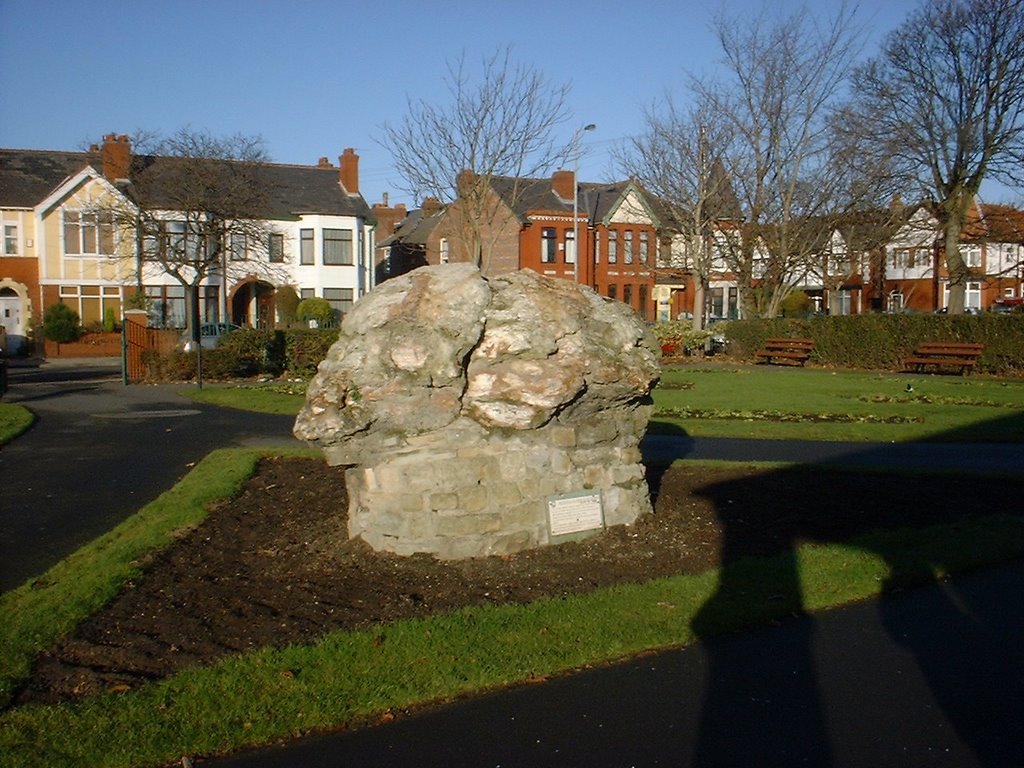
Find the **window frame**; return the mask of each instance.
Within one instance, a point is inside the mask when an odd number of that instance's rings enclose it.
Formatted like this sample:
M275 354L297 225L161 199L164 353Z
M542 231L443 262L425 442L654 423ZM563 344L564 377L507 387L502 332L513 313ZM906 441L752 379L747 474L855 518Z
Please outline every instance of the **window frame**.
M324 227L321 231L322 253L322 262L324 266L354 266L354 235L352 229Z

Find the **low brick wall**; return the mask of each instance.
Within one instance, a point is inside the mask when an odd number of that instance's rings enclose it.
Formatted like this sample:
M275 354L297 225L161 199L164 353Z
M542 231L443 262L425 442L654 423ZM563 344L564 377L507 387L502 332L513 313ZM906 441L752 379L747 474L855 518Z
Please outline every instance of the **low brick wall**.
M86 333L78 341L69 343L59 343L49 340L45 340L45 356L49 358L70 357L119 357L122 353L121 333Z

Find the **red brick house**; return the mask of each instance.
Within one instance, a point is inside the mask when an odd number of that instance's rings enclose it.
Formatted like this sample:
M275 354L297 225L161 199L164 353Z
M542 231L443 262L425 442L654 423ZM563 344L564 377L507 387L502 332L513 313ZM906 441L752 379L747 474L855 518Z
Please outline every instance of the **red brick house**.
M529 268L543 275L577 281L608 297L627 303L646 319L654 320L654 267L658 245L658 222L641 188L634 182L582 183L574 190L574 172L562 170L545 179L492 177L483 192L488 196L486 205L476 207L488 211L486 222L478 230L477 245L473 247L464 221L465 201L459 198L441 211L436 201L428 200L423 209L410 212L391 236L379 242L378 275L390 277L421 265L474 260L470 250L478 246L481 269L488 276ZM577 261L576 237L582 257Z

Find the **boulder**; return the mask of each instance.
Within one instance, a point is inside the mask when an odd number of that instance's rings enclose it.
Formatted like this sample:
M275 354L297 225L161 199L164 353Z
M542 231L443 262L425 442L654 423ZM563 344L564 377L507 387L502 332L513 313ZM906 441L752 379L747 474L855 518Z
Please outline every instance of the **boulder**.
M649 329L631 308L564 280L543 277L529 270L485 279L473 265L455 264L422 268L385 282L357 302L344 319L339 338L320 365L295 424L295 435L322 449L329 464L347 466L350 535L362 537L375 548L403 554L427 552L446 559L508 553L634 521L651 507L638 445L650 415L650 391L660 375L656 343Z

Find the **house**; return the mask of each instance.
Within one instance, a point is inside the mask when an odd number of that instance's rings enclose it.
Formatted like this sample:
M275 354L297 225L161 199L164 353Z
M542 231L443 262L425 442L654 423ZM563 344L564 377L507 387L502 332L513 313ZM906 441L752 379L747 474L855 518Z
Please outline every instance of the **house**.
M659 223L646 195L635 181L575 184L575 172L561 169L548 178L496 177L481 179L468 172L460 173L459 197L445 208L429 197L422 208L410 212L397 226L394 235L380 241L379 273L386 278L422 265L477 260L486 276L526 269L588 285L600 294L629 304L647 320L655 319L654 282Z
M961 234L959 249L968 271L964 308L976 311L988 308L998 301L1020 298L1024 293L1024 213L1008 206L987 204L974 200L969 209ZM927 205L918 205L911 210L903 225L886 244L884 258L878 260L873 281L882 287L886 311L912 311L927 312L945 309L948 303L948 274L943 254L943 237L938 220Z
M4 235L0 269L0 309L17 344L40 322L46 307L59 301L73 307L86 327L101 323L109 312L120 318L127 298L140 289L150 299L150 324L162 327L186 326L186 285L174 277L154 252L172 244L197 257L210 244L189 233L187 221L196 213L177 208L174 185L164 180L174 159L133 154L128 136L110 134L86 153L0 149L0 214ZM374 219L359 191L358 155L346 148L336 167L324 157L315 165L260 164L260 182L266 186L259 213L266 242L246 242L243 236L219 244L220 257L198 282L200 321L227 321L255 327L271 326L279 319L275 304L276 291L288 285L301 297L318 296L327 299L340 315L373 286ZM133 225L127 212L142 210L143 205L160 220L158 234Z

